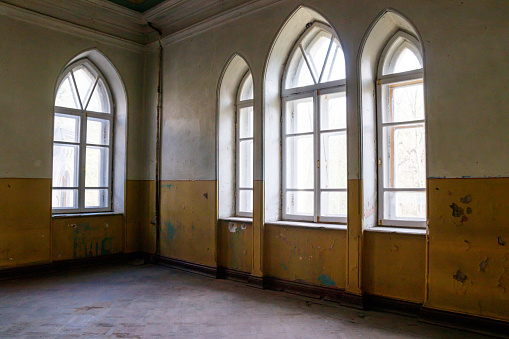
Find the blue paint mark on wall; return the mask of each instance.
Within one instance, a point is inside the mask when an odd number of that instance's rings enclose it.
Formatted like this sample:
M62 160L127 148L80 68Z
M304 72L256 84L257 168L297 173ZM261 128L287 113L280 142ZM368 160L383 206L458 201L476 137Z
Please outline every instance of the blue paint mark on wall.
M169 222L168 221L166 225L167 227L167 232L170 239L173 240L176 233L176 228Z
M281 263L281 267L286 271L288 270L285 264L283 263Z
M172 184L171 186L171 184L166 184L161 186L169 189L171 189Z
M322 285L327 286L334 286L336 285L334 281L332 280L331 276L327 275L321 275L318 279L318 280Z

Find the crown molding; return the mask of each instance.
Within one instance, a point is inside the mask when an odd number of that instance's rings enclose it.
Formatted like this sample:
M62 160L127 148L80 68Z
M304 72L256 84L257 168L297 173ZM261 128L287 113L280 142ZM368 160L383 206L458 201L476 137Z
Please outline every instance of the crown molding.
M285 0L254 0L242 5L241 5L197 23L188 27L166 36L161 39L161 42L164 47L168 46L215 28L226 23L241 19L245 16L264 9L270 6ZM151 52L155 50L160 46L157 40L147 44L145 48L147 52ZM177 0L171 0L168 2L177 2ZM156 6L153 10L160 10ZM158 6L167 4L166 2Z
M2 1L0 4L0 14L8 17L12 19L18 20L32 24L81 37L84 37L107 44L119 47L131 51L140 53L144 51L144 44L140 43L117 36L86 27L44 14L39 13L29 9L11 4Z

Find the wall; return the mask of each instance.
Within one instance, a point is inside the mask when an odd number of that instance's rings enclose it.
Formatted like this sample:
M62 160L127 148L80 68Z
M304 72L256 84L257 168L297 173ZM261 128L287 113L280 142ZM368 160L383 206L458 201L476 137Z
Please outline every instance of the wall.
M128 202L128 228L123 215L104 217L51 219L52 138L54 97L57 78L68 62L83 51L95 48L108 58L117 70L123 82L128 100L128 144L127 180L140 178L143 174L139 166L141 162L138 158L140 141L145 135L137 127L143 119L141 112L142 94L139 85L142 81L143 69L143 55L139 52L114 45L92 35L84 33L78 36L23 21L17 21L0 14L0 70L2 77L0 84L0 124L1 128L0 139L0 218L0 268L47 263L56 260L71 259L83 257L139 250L139 245L136 240L139 226L136 219L140 213L136 204Z
M227 244L241 243L249 248L251 241L239 235L239 239L227 239L224 223L215 224L218 200L204 203L202 195L216 188L216 140L217 88L221 73L231 56L237 53L245 59L253 74L255 97L255 210L252 234L253 259L251 273L316 284L321 273L330 276L336 286L354 294L367 293L418 303L432 308L508 320L505 258L509 256L507 244L497 244L498 237L505 241L505 222L500 214L508 200L502 194L509 172L509 139L503 138L509 125L505 92L507 73L507 50L500 48L507 26L507 7L498 1L466 1L412 2L400 0L371 1L367 0L338 2L329 0L293 1L279 1L264 9L222 23L201 33L168 43L165 47L162 170L164 184L178 184L179 194L163 193L163 210L169 211L164 221L180 222L181 234L177 241L170 239L170 231L163 231L162 246L165 255L180 259L247 270L251 259L228 249ZM264 192L272 192L274 185L267 185L267 178L275 171L268 171L262 162L275 153L265 154L269 122L264 115L266 62L277 34L295 9L303 3L327 19L338 34L344 47L347 70L348 130L349 223L347 232L265 224L266 213L274 214ZM362 122L359 110L359 54L369 27L386 7L398 11L412 23L422 39L425 61L429 198L429 238L423 231L416 234L365 231L363 215L371 209L363 198L362 165ZM450 205L454 203L466 210L457 200L468 194L478 199L466 226L457 225L462 218L453 217ZM316 257L317 245L326 248L330 237L337 239L334 255L324 260ZM485 194L493 185L486 178L497 178L496 194ZM300 260L295 248L306 250L308 261ZM217 242L218 246L217 260L215 252L205 250ZM465 240L472 241L469 252ZM453 192L455 200L443 190ZM155 77L148 78L148 83L154 83Z

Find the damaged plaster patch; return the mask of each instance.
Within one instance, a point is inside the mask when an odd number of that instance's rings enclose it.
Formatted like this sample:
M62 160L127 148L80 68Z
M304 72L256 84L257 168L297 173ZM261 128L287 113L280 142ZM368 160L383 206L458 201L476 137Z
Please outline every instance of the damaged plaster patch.
M471 207L467 207L466 212L468 214L472 214L472 208Z
M465 204L467 204L471 202L472 200L472 196L469 194L464 197L460 198L460 201Z
M318 280L322 285L327 286L334 286L336 285L334 281L332 280L331 276L327 275L324 274L319 277Z
M463 273L459 270L458 269L455 275L453 275L453 277L454 279L462 283L464 283L467 279L468 277Z
M479 266L480 270L480 272L485 272L486 270L486 268L488 264L488 258L485 259L487 260L482 261Z
M505 246L506 242L502 239L503 238L499 236L498 239L498 244L502 246Z
M460 207L454 203L453 202L450 206L450 207L452 210L452 216L455 217L460 217L464 215L464 211L463 208Z
M237 227L235 223L231 222L228 224L228 228L231 233L235 233L237 229Z
M207 199L208 199L208 192L207 192L202 195Z

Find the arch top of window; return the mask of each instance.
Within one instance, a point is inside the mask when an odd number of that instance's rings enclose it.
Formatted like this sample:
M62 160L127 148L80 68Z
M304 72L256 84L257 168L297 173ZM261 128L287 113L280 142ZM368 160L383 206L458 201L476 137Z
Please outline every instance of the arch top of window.
M306 87L311 89L315 87L321 87L322 84L346 79L345 61L343 50L338 37L335 33L332 28L325 24L319 22L315 22L307 28L294 45L287 62L283 80L283 90Z
M422 70L423 66L422 52L421 51L420 44L414 36L402 31L398 31L387 43L382 53L380 60L378 75L381 76L406 72Z
M254 96L253 81L252 75L250 71L248 71L244 76L240 84L239 88L238 97L238 101L242 101L253 100Z
M55 99L55 106L65 108L101 113L111 113L113 109L112 106L111 94L106 82L100 71L87 59L83 59L71 65L65 69L61 78L59 84Z

